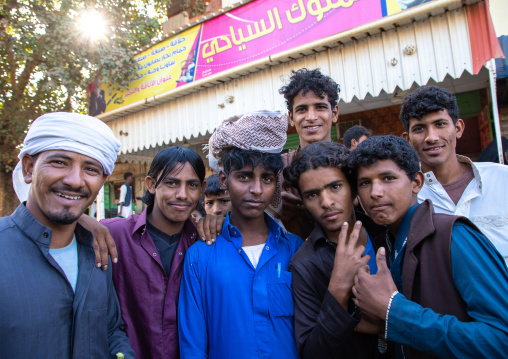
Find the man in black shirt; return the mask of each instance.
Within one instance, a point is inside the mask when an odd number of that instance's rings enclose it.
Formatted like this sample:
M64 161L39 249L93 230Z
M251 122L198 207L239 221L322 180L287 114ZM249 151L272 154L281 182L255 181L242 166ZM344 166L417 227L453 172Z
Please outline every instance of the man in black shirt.
M308 239L292 259L289 268L293 276L293 289L295 312L295 337L300 358L373 358L380 357L380 350L385 351L386 347L382 346L378 348L378 334L382 331L383 323L363 315L354 305L351 298L351 290L358 268L368 264L372 274L377 271L375 256L377 248L385 242L385 229L375 224L367 217L359 212L355 217L353 204L354 194L349 184L346 162L349 152L344 146L329 142L317 142L307 146L297 154L291 164L284 172L285 181L298 190L305 206L317 224Z

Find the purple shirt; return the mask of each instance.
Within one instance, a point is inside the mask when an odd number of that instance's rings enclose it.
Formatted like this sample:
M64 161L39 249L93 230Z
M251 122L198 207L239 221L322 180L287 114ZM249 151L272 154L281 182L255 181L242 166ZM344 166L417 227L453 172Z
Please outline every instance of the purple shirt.
M120 304L127 335L138 358L152 358L179 359L177 316L177 307L184 260L187 249L196 241L197 235L196 229L190 220L186 221L175 253L169 277L165 272L154 243L146 227L146 217L149 207L140 215L132 215L127 218L117 218L100 221L108 227L116 243L119 257L118 263L113 265L113 279Z

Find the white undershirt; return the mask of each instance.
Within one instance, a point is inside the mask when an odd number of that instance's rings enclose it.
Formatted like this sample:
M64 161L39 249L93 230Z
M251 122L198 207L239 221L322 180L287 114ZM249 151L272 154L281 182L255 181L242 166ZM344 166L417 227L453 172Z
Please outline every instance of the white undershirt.
M74 235L71 242L68 246L61 248L49 249L50 256L51 255L63 270L68 280L71 285L74 292L76 287L78 274L78 251L76 238Z
M244 250L252 264L254 268L256 268L260 257L262 252L265 245L265 243L260 244L252 246L245 246L241 248Z

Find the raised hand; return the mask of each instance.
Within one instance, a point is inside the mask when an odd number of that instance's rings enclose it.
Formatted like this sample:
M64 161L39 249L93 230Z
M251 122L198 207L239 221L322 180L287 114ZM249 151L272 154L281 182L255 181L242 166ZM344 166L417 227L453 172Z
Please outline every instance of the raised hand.
M198 221L197 227L198 237L203 241L210 245L215 242L217 235L220 235L221 230L226 217L219 215L214 215L210 214L203 217Z
M397 289L386 263L386 254L385 250L382 246L378 251L376 257L376 261L378 270L375 275L370 275L367 266L364 266L359 269L354 281L354 285L352 291L355 297L354 302L362 311L381 320L385 320L387 308L391 296Z
M334 263L328 289L338 302L347 310L349 297L350 296L355 276L358 272L359 268L366 265L370 259L369 255L362 257L365 251L364 245L358 245L358 240L360 236L362 225L360 221L357 221L348 239L348 222L344 223L341 229L335 255Z

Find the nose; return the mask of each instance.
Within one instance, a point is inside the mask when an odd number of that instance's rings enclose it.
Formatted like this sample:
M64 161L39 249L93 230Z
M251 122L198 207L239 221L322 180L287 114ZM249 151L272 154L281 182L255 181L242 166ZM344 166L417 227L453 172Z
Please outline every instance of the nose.
M438 135L438 131L431 126L427 129L427 135L425 139L426 142L430 143L434 143L438 140L439 136Z
M69 169L69 170L66 175L63 179L63 183L71 188L75 190L79 190L81 188L85 186L83 171L80 165L78 164L73 164Z
M332 196L327 192L329 191L322 191L320 197L321 207L326 209L331 207L334 205L334 201Z
M370 196L372 197L370 198L381 198L383 195L383 186L381 182L377 180L374 180L372 183Z
M176 198L183 201L187 200L188 195L187 191L187 187L185 184L181 184L178 189L176 194Z
M317 112L313 106L309 106L307 113L307 119L312 120L318 119L317 118Z
M263 193L261 180L262 179L255 177L251 183L250 192L253 195L258 196L262 194Z
M215 202L212 207L212 213L215 215L222 215L222 210L219 203Z

